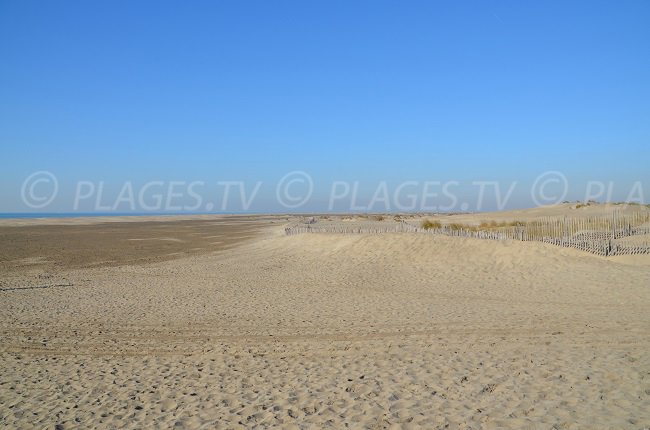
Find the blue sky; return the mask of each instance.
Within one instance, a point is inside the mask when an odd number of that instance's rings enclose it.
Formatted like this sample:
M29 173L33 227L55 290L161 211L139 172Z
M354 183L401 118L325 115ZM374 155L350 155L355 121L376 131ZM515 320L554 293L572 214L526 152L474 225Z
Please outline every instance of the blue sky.
M567 198L582 198L586 180L614 181L614 199L625 199L633 183L642 182L650 198L650 1L499 2L126 2L41 2L0 0L0 104L1 212L30 211L21 200L21 184L32 172L46 170L58 177L59 192L48 211L70 211L76 181L105 182L108 192L115 194L126 180L139 186L149 181L243 181L252 189L259 180L265 184L252 210L274 212L274 186L288 171L305 171L314 179L314 196L301 210L325 209L332 181L359 181L363 198L369 198L381 180L393 187L401 181L459 181L458 193L471 195L471 181L531 184L537 175L549 170L561 171L572 184ZM508 207L531 206L527 191L517 189Z

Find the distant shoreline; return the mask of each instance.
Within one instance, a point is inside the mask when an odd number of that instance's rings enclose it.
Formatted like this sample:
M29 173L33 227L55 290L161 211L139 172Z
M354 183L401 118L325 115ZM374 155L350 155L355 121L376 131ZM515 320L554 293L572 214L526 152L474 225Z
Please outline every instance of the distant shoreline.
M0 219L28 219L51 218L74 218L97 217L119 217L134 216L138 217L149 216L180 216L207 215L255 215L253 214L236 213L200 212L195 213L185 212L170 213L168 212L142 212L134 213L112 212L62 212L58 213L0 213Z

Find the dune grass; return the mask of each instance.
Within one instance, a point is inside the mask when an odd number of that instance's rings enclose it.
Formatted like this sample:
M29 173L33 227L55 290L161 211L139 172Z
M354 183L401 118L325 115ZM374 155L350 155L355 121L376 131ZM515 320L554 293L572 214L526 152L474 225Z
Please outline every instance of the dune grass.
M519 227L527 225L522 221L504 221L500 222L494 221L482 221L479 225L459 223L442 224L441 222L426 219L421 222L421 228L426 230L433 229L437 229L445 227L450 230L455 231L461 230L470 231L490 230L511 227Z
M479 226L480 229L494 229L498 228L513 227L524 226L527 224L522 221L506 221L498 222L493 220L491 221L482 221Z
M442 224L438 221L432 221L428 219L426 219L421 222L421 227L426 230L433 229L437 229L442 227Z

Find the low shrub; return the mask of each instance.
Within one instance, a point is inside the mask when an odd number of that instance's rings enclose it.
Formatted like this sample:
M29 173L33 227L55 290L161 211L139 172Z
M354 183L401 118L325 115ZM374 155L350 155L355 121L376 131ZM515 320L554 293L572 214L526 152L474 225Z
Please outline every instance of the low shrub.
M442 227L441 223L438 221L433 221L426 219L421 222L421 226L422 228L427 230L432 229L437 229Z

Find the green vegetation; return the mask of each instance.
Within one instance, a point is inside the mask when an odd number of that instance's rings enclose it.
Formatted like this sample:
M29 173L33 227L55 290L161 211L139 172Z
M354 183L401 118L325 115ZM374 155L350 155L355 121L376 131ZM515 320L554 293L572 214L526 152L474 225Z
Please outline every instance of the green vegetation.
M637 202L614 202L613 205L627 205L636 206L640 206L641 204ZM650 207L650 205L645 205L648 207Z

